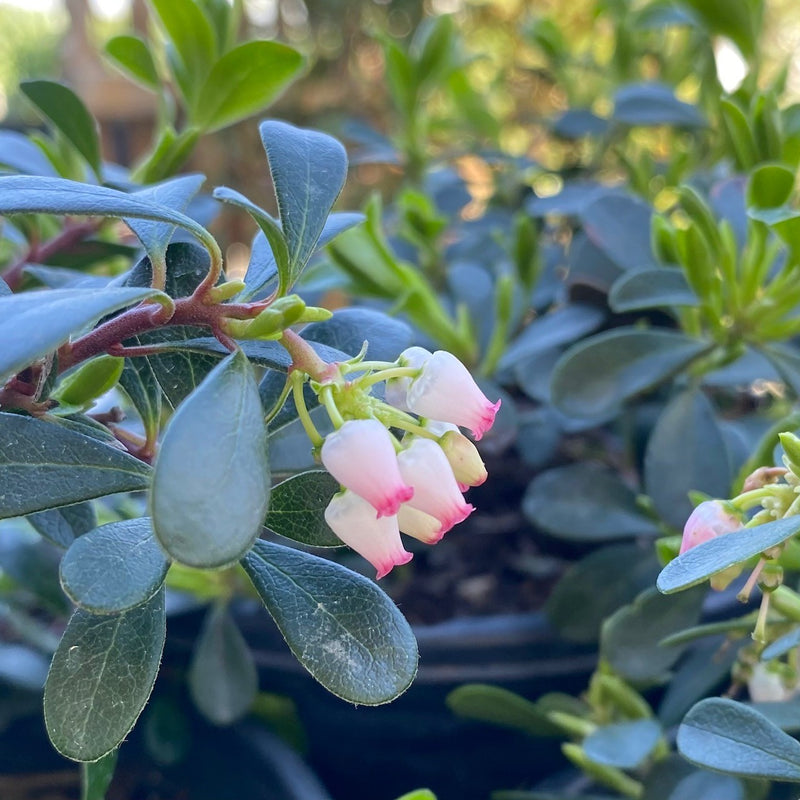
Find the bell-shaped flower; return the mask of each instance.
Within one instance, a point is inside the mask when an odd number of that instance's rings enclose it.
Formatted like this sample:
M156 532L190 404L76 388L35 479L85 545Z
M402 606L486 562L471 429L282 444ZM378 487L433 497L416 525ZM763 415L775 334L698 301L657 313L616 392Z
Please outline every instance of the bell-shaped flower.
M407 504L403 504L397 514L398 523L401 533L411 536L426 544L432 545L440 541L445 532L443 524L436 518L422 511Z
M411 381L406 398L407 407L418 415L448 422L468 428L478 440L493 425L501 400L493 404L485 396L466 367L451 353L440 350L433 353L422 365L420 374Z
M385 386L385 399L387 403L403 411L410 411L407 402L407 395L412 379L407 377L387 379ZM432 353L426 349L418 346L405 349L398 358L397 363L404 367L421 368L426 361L431 357Z
M401 451L397 458L401 474L406 483L414 488L414 495L407 504L439 520L442 526L442 534L468 517L475 507L465 501L460 491L455 477L442 448L434 441L422 438L414 438L407 448Z
M359 495L374 507L378 517L395 516L402 503L412 499L414 490L404 482L399 471L397 458L391 436L386 428L375 419L357 419L347 421L337 430L326 437L321 449L321 460L326 469L344 486Z
M743 527L742 520L736 515L729 512L720 500L709 500L701 503L696 507L687 520L684 528L680 551L681 554L698 545L724 534L738 530Z
M401 539L396 516L375 517L374 508L364 499L351 491L346 490L335 495L328 504L324 514L326 522L339 539L371 563L377 570L376 578L380 579L390 572L394 566L405 564L412 559L412 554L404 549Z
M438 439L438 443L444 452L452 469L459 486L478 486L485 482L488 476L485 466L476 447L469 439L459 432L450 430Z

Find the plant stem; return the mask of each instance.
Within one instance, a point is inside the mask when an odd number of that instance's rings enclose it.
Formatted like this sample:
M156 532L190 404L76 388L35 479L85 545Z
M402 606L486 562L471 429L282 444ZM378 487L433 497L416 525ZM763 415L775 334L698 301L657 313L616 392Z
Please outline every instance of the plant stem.
M332 378L331 369L332 365L320 358L309 343L291 329L286 329L279 341L292 358L294 368L303 372L319 383Z

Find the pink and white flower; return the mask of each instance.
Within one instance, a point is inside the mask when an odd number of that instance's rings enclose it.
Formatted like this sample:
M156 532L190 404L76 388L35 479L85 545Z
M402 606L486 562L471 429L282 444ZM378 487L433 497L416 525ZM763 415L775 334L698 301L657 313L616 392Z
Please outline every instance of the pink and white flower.
M404 549L400 536L397 517L393 515L376 518L373 506L354 492L346 490L335 495L328 504L324 514L326 522L341 541L350 547L371 563L377 570L376 578L380 579L389 573L393 567L407 563L412 559L412 554Z
M442 534L467 518L474 509L472 505L465 502L444 451L437 443L429 439L414 438L409 446L404 449L397 457L401 476L414 490L413 497L407 502L410 506L424 512L437 519L442 525Z
M406 401L408 392L412 379L408 377L387 379L385 386L385 399L387 403L403 411L410 411ZM421 368L426 361L431 357L432 353L426 349L418 346L414 346L404 350L396 361L401 367Z
M344 486L357 494L374 507L379 518L396 515L402 503L409 501L414 495L414 490L404 482L400 472L391 435L381 423L374 419L347 420L339 429L327 436L321 448L321 460L326 469Z
M428 545L436 544L443 536L445 532L443 524L436 518L406 503L402 505L397 515L398 522L401 533L411 536Z
M696 546L719 536L741 529L743 525L742 520L736 515L729 512L720 500L709 500L701 503L695 508L685 523L680 551L681 554Z
M440 350L434 352L423 364L419 375L410 382L405 400L409 410L421 416L449 422L470 429L477 441L492 426L501 402L491 403L482 392L465 366L449 352Z

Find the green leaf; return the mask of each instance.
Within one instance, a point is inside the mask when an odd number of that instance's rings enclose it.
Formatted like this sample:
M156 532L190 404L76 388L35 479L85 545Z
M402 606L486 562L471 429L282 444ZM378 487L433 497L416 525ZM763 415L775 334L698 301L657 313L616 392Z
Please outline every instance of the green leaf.
M102 181L102 169L98 125L84 104L72 90L60 83L46 80L23 81L20 85L20 89L45 117L49 119L86 161L98 178Z
M552 400L557 409L570 416L591 418L618 412L625 401L668 379L703 354L709 351L713 345L674 331L658 329L646 330L622 327L600 334L572 347L557 364L552 377Z
M695 307L699 305L699 300L690 287L683 272L678 269L660 267L656 269L647 269L624 274L615 281L608 296L609 307L616 313L653 308L671 308L676 306Z
M120 450L83 435L42 420L0 412L0 519L18 516L115 493L145 489L149 483L150 467Z
M749 173L746 191L746 200L748 208L759 208L766 209L779 207L788 202L793 192L796 178L794 171L781 164L763 164Z
M800 626L770 643L761 654L760 659L763 661L769 661L773 659L778 658L800 645Z
M763 5L759 1L747 0L686 0L686 5L698 14L710 33L726 36L734 41L746 58L752 57L759 40Z
M128 396L136 410L140 415L145 432L152 436L160 427L162 403L162 390L150 360L146 358L126 359L119 382L120 386Z
M0 130L0 163L16 172L32 175L43 175L55 177L57 173L53 165L39 146L27 136L12 130Z
M644 685L665 682L670 668L677 660L685 648L679 646L665 647L660 644L663 639L676 631L695 624L699 619L702 603L706 593L702 587L673 598L666 598L654 589L647 590L631 604L623 607L605 621L602 629L600 655L621 678L637 685Z
M122 612L148 601L164 583L169 564L155 540L149 519L145 517L109 523L89 532L75 540L61 561L60 574L62 588L75 604L94 614L112 614Z
M413 631L395 605L373 582L337 564L302 552L259 540L241 562L268 610L275 620L291 650L305 668L332 693L350 702L366 705L376 705L392 701L406 690L416 674L418 656Z
M11 290L5 280L0 277L0 297L8 296L12 294Z
M84 502L39 512L30 515L26 518L38 533L52 543L64 548L68 548L75 539L93 529L97 526L96 516L92 504L88 502Z
M661 414L648 441L644 464L645 489L659 515L672 526L681 530L694 507L689 497L689 491L699 491L714 497L727 497L733 476L724 438L710 402L700 390L688 390L675 396Z
M759 161L756 142L752 128L744 111L732 100L721 98L720 103L720 116L731 142L731 148L736 157L740 169L749 170Z
M204 243L210 239L204 228L188 216L153 202L103 186L95 186L65 179L40 176L0 176L0 214L33 213L65 214L144 219L171 223L187 230Z
M80 800L105 800L107 791L114 776L119 751L115 749L97 761L91 762L84 762L81 767L82 796Z
M86 327L105 315L161 293L149 288L109 288L95 290L67 289L6 295L0 297L0 341L4 344L0 353L0 383L54 350L69 339L70 335Z
M281 276L281 289L284 293L294 284L315 248L332 207L343 187L347 171L347 157L343 146L336 140L318 131L298 128L280 121L265 121L260 126L261 137L267 155L280 213L280 219L289 254L289 273Z
M661 727L658 722L652 719L641 719L633 721L611 724L600 727L591 734L581 743L587 757L597 763L622 769L635 769L648 757L659 742L662 734Z
M697 765L735 775L785 781L800 782L800 743L785 733L752 708L732 700L719 698L708 698L695 705L683 720L677 735L677 748L684 758Z
M665 566L657 580L658 590L666 594L676 592L702 582L714 574L734 565L744 562L785 541L800 532L800 517L789 517L749 528L743 528L708 541L689 549Z
M259 227L266 238L280 278L282 287L289 288L285 283L285 276L290 275L290 263L288 247L279 223L269 214L237 191L226 187L217 187L212 194L215 199L234 205L247 211Z
M459 686L447 695L446 702L449 709L459 716L523 731L534 736L556 736L561 733L561 729L549 721L544 712L533 703L513 692L497 686L476 683Z
M323 547L340 547L342 543L329 528L324 517L324 511L334 494L339 491L339 483L325 470L314 470L295 475L274 487L270 501L270 507L264 525L275 533L310 546Z
M173 178L137 191L132 196L147 203L168 208L183 213L192 199L197 194L206 177L200 174L191 174ZM174 223L132 218L125 220L141 242L151 260L159 262L163 258L176 227Z
M545 606L548 618L560 635L567 640L587 643L597 641L603 621L623 605L633 601L638 594L652 585L658 573L658 563L650 547L645 551L637 544L626 543L605 546L586 556L567 570L551 592Z
M192 0L150 0L179 64L179 68L174 70L181 90L190 107L194 108L199 97L200 88L217 58L217 51L215 35L211 25L198 4Z
M669 125L688 129L704 127L708 124L696 106L678 100L671 87L660 83L646 82L642 83L624 85L614 94L614 108L612 117L615 121L634 126L652 126Z
M700 798L704 800L746 800L745 791L740 781L732 776L698 770L682 778L677 784L667 800L696 800Z
M91 359L83 363L68 375L64 377L55 391L49 395L63 405L81 407L87 407L97 398L109 391L117 384L124 367L125 359L104 354Z
M148 699L158 672L165 636L164 590L161 590L147 603L117 615L96 616L78 608L71 617L52 662L45 687L44 712L47 730L54 747L65 757L80 761L95 761L115 749L131 730Z
M541 473L529 484L522 502L522 510L526 517L537 526L551 534L567 540L600 541L642 535L654 535L659 532L654 523L640 512L636 503L636 495L610 469L588 462L554 468Z
M112 38L105 44L104 51L111 63L133 80L148 89L158 90L160 86L160 81L156 67L147 43L138 37L130 35L119 35Z
M203 628L196 642L188 675L188 684L193 701L200 711L212 722L219 725L228 725L242 717L254 702L258 689L258 676L252 654L235 623L222 604L210 608Z
M242 557L258 536L267 511L270 491L270 476L267 455L267 434L257 387L247 358L240 350L221 362L179 407L168 425L156 459L150 500L153 527L157 538L168 554L178 562L194 567L213 568L228 565Z
M303 66L304 60L298 50L274 41L256 40L239 45L222 56L213 66L200 92L196 112L193 118L194 124L208 131L218 130L263 110L282 92Z

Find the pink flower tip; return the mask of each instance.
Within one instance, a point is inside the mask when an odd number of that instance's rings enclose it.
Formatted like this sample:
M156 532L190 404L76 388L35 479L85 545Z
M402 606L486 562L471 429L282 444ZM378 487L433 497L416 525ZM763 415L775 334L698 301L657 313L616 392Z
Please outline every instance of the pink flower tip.
M743 525L742 521L736 514L730 513L722 502L718 500L709 500L699 504L690 515L684 527L680 551L681 554L694 547L722 535L741 529Z
M382 562L373 564L376 568L376 580L379 580L389 574L394 567L403 565L411 561L413 557L412 553L404 551L402 553L397 555L393 560L389 560Z
M501 405L501 399L499 399L493 404L488 400L482 411L474 423L470 428L476 441L480 440L484 434L493 426L497 413Z
M390 495L386 495L382 499L377 501L375 507L377 512L376 516L377 518L396 515L402 505L412 499L414 495L414 491L413 487L401 485Z

